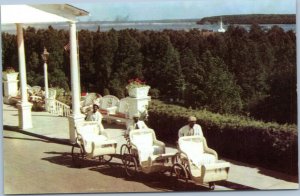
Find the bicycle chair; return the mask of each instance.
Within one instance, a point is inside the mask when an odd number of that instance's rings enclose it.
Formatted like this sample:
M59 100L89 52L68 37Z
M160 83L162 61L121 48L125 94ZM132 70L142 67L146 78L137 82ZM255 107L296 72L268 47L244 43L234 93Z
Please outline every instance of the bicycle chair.
M216 151L208 147L205 138L201 136L185 136L179 138L178 145L179 146L180 158L182 162L184 167L189 174L190 179L197 183L209 183L209 188L214 189L214 182L217 181L225 180L228 178L228 174L230 166L230 163L228 162L218 160L218 155Z
M160 171L164 165L164 162L163 162L158 158L162 156L161 155L165 154L165 144L162 142L156 139L156 137L155 133L153 129L137 129L129 131L129 135L131 146L131 154L133 154L137 158L142 171L145 173L149 173L153 172Z
M76 143L72 148L72 156L73 160L79 158L92 158L99 157L99 159L103 159L105 154L111 156L106 160L104 161L109 162L112 158L111 154L112 155L116 153L117 143L115 140L109 139L106 133L102 130L101 131L101 127L98 122L90 121L83 121L85 122L78 123L76 127L76 132L77 136L76 139ZM74 151L76 146L80 148L80 153L75 153Z

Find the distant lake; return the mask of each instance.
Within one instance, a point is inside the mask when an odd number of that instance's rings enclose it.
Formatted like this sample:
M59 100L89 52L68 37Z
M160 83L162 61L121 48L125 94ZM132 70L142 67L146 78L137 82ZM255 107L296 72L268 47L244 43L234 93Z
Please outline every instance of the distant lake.
M175 30L185 30L187 31L192 29L205 30L216 31L220 28L218 24L205 24L201 25L197 24L194 22L172 22L168 23L164 22L163 23L155 22L139 22L135 23L129 22L127 23L105 23L101 24L101 23L90 25L92 24L80 24L80 23L77 25L78 29L87 29L92 31L96 31L98 27L99 24L100 26L100 30L103 31L108 31L113 28L116 30L129 29L146 30L161 31L166 29ZM276 25L280 27L285 31L294 30L292 31L296 32L296 25L294 24L264 24L260 25L262 28L267 30L271 28L272 26ZM245 24L238 24L238 26L240 26L246 29L247 31L250 30L251 25ZM222 28L227 29L229 25L224 24Z
M88 22L77 22L77 29L80 30L84 29L92 31L96 31L100 25L100 31L108 31L113 28L116 30L131 29L135 29L143 31L145 30L162 31L166 29L173 30L183 30L188 31L192 29L207 30L216 32L220 26L217 24L206 24L200 25L195 22ZM276 25L280 27L285 31L294 30L292 31L296 32L296 24L260 24L261 27L266 30L270 29L272 26ZM0 27L2 27L2 31L10 33L15 34L16 30L15 29L15 25L4 25ZM70 26L66 23L55 23L51 25L56 29L64 29L68 30ZM43 25L30 25L37 29L40 28L46 28L51 24ZM237 24L244 28L248 31L252 25L244 24ZM229 25L224 24L222 28L227 29Z

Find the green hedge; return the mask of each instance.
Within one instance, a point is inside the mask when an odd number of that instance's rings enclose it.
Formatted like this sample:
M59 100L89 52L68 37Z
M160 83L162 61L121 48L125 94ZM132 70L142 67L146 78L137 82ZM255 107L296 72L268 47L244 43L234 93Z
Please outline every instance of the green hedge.
M194 110L175 105L164 103L156 100L152 100L149 109L149 117L148 122L149 126L156 130L157 137L161 140L175 145L178 138L178 130L187 123L187 117L193 115L197 117L197 121L202 127L203 133L207 140L208 146L216 150L220 157L227 158L256 165L294 175L298 174L298 138L297 127L294 125L280 125L276 123L265 123L260 121L256 121L250 118L240 116L215 114L204 110Z

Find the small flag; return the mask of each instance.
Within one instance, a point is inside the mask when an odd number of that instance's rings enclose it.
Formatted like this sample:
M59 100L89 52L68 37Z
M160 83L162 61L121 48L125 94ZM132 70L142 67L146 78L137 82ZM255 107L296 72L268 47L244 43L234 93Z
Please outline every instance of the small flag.
M70 42L64 46L64 50L67 51L71 50L70 49Z

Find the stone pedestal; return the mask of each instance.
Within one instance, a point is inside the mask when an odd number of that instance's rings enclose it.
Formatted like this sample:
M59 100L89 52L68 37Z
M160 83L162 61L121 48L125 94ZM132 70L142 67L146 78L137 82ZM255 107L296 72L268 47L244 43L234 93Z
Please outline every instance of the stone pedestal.
M16 72L14 73L3 73L3 77L4 91L4 97L3 99L4 103L9 104L10 104L9 99L11 98L9 97L17 96L18 92L18 79L17 81L18 73Z
M46 96L45 101L45 107L46 111L51 112L49 113L54 113L56 110L55 99L56 101L56 90L52 88L51 88L49 89L48 90L48 99Z
M129 97L138 98L144 98L148 96L148 93L150 89L150 86L144 86L142 87L131 88L129 89L128 90Z
M32 128L32 117L31 112L32 104L28 102L21 102L17 104L18 111L19 127L20 129L25 130L31 128Z
M55 113L56 109L57 109L55 103L55 99L53 98L47 98L49 99L45 99L45 105L46 111L50 112L51 113Z
M127 104L128 102L129 110L129 118L132 118L134 114L136 114L138 111L140 114L142 113L146 110L149 104L149 100L150 102L151 98L150 96L146 96L142 98L125 97Z
M71 144L75 144L76 142L76 137L75 128L77 125L79 123L83 121L84 121L85 115L81 114L76 114L78 115L71 115L68 117L69 123L69 130L70 142Z

